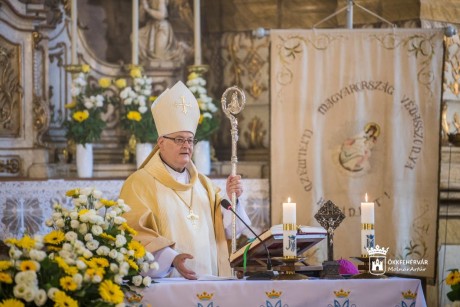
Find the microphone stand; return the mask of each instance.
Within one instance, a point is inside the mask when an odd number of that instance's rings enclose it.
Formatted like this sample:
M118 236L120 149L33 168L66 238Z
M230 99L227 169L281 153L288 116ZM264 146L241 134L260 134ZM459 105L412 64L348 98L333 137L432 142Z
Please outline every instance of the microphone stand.
M252 234L261 242L265 249L267 256L267 271L265 272L259 272L252 275L245 279L248 280L268 280L273 279L275 275L274 274L272 269L272 265L270 253L268 248L265 243L241 217L234 211L230 203L230 202L225 199L221 202L222 207L230 211L245 225L247 229L249 229Z

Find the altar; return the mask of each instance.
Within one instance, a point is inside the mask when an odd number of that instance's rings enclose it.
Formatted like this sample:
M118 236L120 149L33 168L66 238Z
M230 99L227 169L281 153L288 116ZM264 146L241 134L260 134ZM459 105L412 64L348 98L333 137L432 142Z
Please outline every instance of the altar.
M263 306L287 306L291 307L320 306L373 306L377 307L400 306L407 306L422 307L427 306L420 280L403 278L389 278L387 279L360 279L326 280L317 279L301 280L266 280L262 281L232 280L205 280L191 281L183 279L159 279L148 288L143 289L142 293L143 297L142 303L148 306L217 306L221 307L230 306L252 306L256 307Z

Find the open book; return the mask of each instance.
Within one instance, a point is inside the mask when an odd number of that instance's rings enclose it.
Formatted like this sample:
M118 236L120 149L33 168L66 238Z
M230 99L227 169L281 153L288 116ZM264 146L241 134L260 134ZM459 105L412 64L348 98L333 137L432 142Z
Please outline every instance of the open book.
M304 226L300 226L298 230L296 238L297 244L297 255L300 255L307 250L328 236L325 229L321 227ZM231 267L241 267L243 263L244 250L250 245L247 255L247 259L252 261L255 260L261 260L265 262L267 258L267 253L262 243L256 237L253 242L245 245L234 253L230 255L230 261ZM269 229L261 234L259 236L268 248L271 257L283 257L283 224L279 224L273 226Z

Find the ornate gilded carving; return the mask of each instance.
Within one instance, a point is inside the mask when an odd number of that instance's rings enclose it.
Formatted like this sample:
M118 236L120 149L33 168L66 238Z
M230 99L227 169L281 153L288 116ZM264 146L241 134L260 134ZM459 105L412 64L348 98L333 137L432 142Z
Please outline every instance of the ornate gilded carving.
M39 46L39 44L43 38L43 36L40 32L36 31L35 30L32 34L32 36L34 44L34 49L37 49Z
M227 59L229 68L230 76L232 83L242 87L244 86L244 90L257 100L263 92L268 90L268 87L264 81L266 81L263 77L265 71L263 70L264 66L268 65L268 55L263 52L267 52L269 43L268 39L257 39L246 33L239 33L235 34L229 34L226 47L228 54ZM247 78L247 80L242 80L243 78Z
M445 37L445 44L446 48L445 59L445 70L443 86L445 91L450 90L456 97L460 97L460 40L458 34L452 37Z
M267 131L263 129L263 124L260 118L256 116L249 122L248 127L249 131L245 131L244 133L245 139L249 149L258 149L265 148L263 142Z
M19 157L18 156L10 157L12 156L8 157L3 156L1 157L0 158L0 173L5 173L9 174L16 175L20 173L21 165L21 161Z
M19 61L20 51L20 47L9 42L0 35L0 137L14 137L19 135L21 124L21 118L20 113L21 107L20 103L22 91L19 79L20 66Z
M39 145L45 145L42 140L42 136L48 128L49 118L50 114L49 113L49 109L45 107L45 101L40 97L34 94L33 103L33 118L34 128L38 133L35 142Z

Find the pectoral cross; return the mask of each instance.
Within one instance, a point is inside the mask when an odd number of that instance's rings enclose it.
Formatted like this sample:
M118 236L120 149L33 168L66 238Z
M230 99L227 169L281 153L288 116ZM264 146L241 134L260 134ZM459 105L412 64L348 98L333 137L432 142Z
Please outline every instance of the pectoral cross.
M181 96L182 102L176 102L175 105L177 107L182 107L182 112L185 114L187 114L187 107L191 107L191 105L189 101L188 105L185 100L185 96Z
M197 222L199 219L199 215L195 214L191 208L189 211L189 214L187 215L187 219L191 220L192 225L196 228L197 226Z

